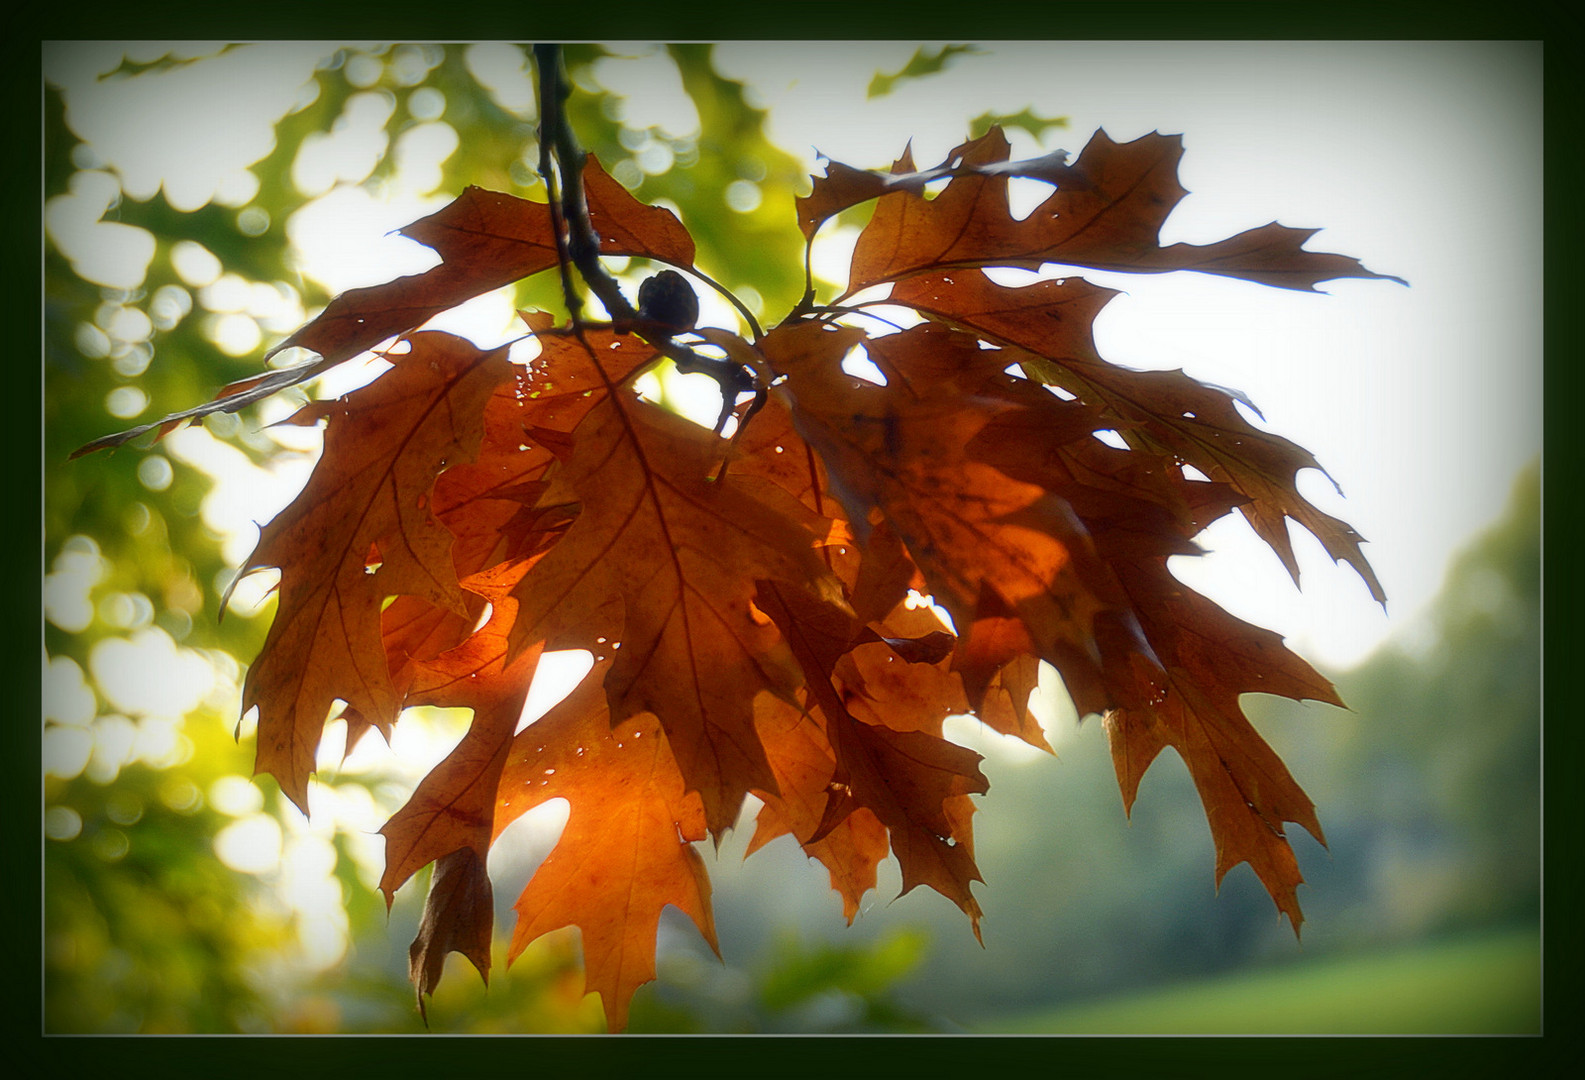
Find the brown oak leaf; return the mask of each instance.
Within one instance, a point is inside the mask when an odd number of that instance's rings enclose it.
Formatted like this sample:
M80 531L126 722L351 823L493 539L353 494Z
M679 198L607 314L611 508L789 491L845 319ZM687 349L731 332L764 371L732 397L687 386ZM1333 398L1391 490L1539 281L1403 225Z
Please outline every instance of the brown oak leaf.
M516 593L522 607L512 633L515 646L578 630L593 612L612 612L611 601L620 600L620 610L592 631L599 637L622 641L605 684L617 724L644 710L658 715L689 790L701 793L712 833L732 826L747 790L775 786L753 727L753 703L759 693L790 694L797 684L796 669L778 632L752 611L753 582L767 577L839 599L839 587L815 555L816 537L745 492L730 474L719 484L710 478L726 446L710 432L626 393L610 393L589 411L572 433L571 449L544 502L580 502L584 508L566 534L524 578Z
M581 931L588 991L600 994L610 1031L624 1028L633 991L655 977L655 942L661 908L672 904L690 917L713 950L717 948L707 871L693 843L706 837L705 811L696 793L686 791L663 729L652 715L638 714L613 726L601 682L609 663L598 665L569 697L515 737L501 781L495 833L533 807L553 798L566 798L571 810L557 845L538 868L515 904L518 919L508 955L513 958L540 935L572 925Z
M1382 278L1351 257L1304 250L1314 231L1269 224L1211 244L1161 243L1161 228L1183 197L1180 138L1154 133L1121 145L1098 131L1074 162L1060 152L1017 163L997 127L922 170L906 150L887 173L832 163L795 208L806 241L833 215L873 201L842 295L818 305L814 291L755 341L689 320L564 324L536 312L521 316L539 352L524 362L418 326L468 298L558 266L558 249L635 256L691 270L694 241L670 211L640 203L588 157L581 192L558 208L476 188L402 231L439 257L431 270L344 294L270 352L301 346L319 359L235 382L215 401L87 445L82 453L218 410L235 410L386 343L387 370L361 390L299 410L292 423L326 423L323 454L302 494L266 527L245 569L280 567L279 605L242 697L259 715L257 765L302 809L326 718L340 701L351 745L372 728L388 735L405 706L468 707L470 728L384 826L386 902L426 864L436 867L409 965L421 1012L453 950L488 977L493 920L488 850L524 812L558 798L569 804L566 828L519 896L510 957L544 933L575 926L611 1031L623 1029L636 988L653 978L660 911L677 906L716 947L708 877L696 845L731 828L750 794L762 802L749 852L787 834L824 867L851 923L890 851L907 892L925 884L958 905L981 933L972 819L989 785L977 754L944 738L948 717L971 714L995 731L1050 749L1030 700L1048 663L1082 715L1102 715L1126 812L1161 749L1174 747L1195 780L1216 846L1216 880L1246 861L1298 932L1300 869L1283 827L1295 822L1325 843L1313 804L1241 710L1241 694L1267 693L1339 703L1333 688L1273 634L1243 622L1180 584L1168 568L1210 523L1237 509L1298 578L1287 522L1299 522L1382 596L1355 532L1301 497L1295 479L1315 458L1240 414L1241 395L1173 371L1128 371L1098 355L1091 326L1114 292L1076 277L1006 287L985 270L1069 266L1135 274L1191 270L1308 292L1334 277ZM715 375L724 403L714 431L639 396L636 379L667 364ZM564 701L524 726L524 705L543 652L587 651L594 667ZM1052 188L1033 212L1015 219L1007 196L1014 177ZM867 289L922 321L881 319L854 295Z
M451 561L452 534L433 517L429 494L441 470L478 452L483 403L510 373L504 349L486 354L450 334L428 332L412 336L409 353L392 356L395 365L372 383L339 400L309 404L293 418L300 424L326 418L325 450L301 496L262 530L260 542L244 570L280 566L279 607L259 659L247 670L242 706L259 709L257 771L272 773L295 804L307 811L307 781L330 706L339 698L366 720L386 730L401 706L387 667L380 626L380 604L387 595L411 595L463 614L467 608ZM369 566L369 551L378 552L378 566Z

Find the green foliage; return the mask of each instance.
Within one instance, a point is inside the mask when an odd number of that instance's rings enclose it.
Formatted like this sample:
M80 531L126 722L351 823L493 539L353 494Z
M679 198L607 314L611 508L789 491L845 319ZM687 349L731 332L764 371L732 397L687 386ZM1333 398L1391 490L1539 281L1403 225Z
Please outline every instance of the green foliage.
M200 47L194 55L177 55L175 51L167 51L155 57L146 60L134 59L130 56L125 56L111 74L115 76L131 76L151 73L158 74L193 65L195 63L242 47L235 44L228 44L212 50Z
M1027 107L1015 113L984 112L969 121L970 133L976 138L982 136L993 126L1005 128L1017 128L1025 131L1038 142L1049 129L1068 129L1069 117L1046 118L1039 115L1031 108Z
M869 948L800 945L796 938L784 936L773 952L758 996L762 1008L771 1014L791 1012L842 994L854 1008L851 1024L854 1030L930 1030L928 1022L888 999L888 991L918 965L926 950L926 938L918 931L897 930Z
M956 56L981 54L982 50L972 45L947 45L932 53L923 47L918 49L908 63L899 71L892 74L876 73L868 86L866 96L872 99L890 94L899 82L925 77L943 71Z
M790 310L802 293L800 240L787 226L786 209L808 181L798 161L769 142L764 130L766 114L745 101L742 84L719 76L710 62L710 45L672 45L666 50L677 66L683 85L699 114L701 128L696 163L655 177L654 195L696 208L682 218L699 246L701 267L739 295L760 295L759 315ZM635 194L650 202L650 189L642 186ZM733 202L733 190L744 193L742 201Z
M1340 688L1360 718L1348 739L1315 765L1349 793L1353 827L1363 833L1349 841L1368 844L1392 893L1425 909L1411 918L1415 930L1470 928L1492 922L1538 920L1540 909L1540 463L1534 462L1518 477L1503 517L1454 558L1437 599L1414 634L1338 680ZM1409 823L1411 844L1385 834L1383 823ZM1429 869L1442 860L1458 866L1458 873Z
M920 964L928 949L928 937L917 929L895 928L875 942L835 944L804 940L791 931L780 933L764 956L747 971L711 972L712 961L688 954L671 958L664 982L644 988L634 1000L630 1029L635 1032L751 1033L921 1033L943 1031L943 1021L900 1002L895 988Z
M986 1033L1119 1034L1473 1034L1535 1035L1541 1031L1540 932L1522 930L1435 942L1424 946L1306 964L1296 961L1269 969L1200 981L988 1023L977 1029Z
M288 918L256 878L229 869L214 856L213 839L232 820L208 803L205 783L246 769L245 756L210 727L192 730L209 734L183 766L160 768L134 762L106 784L84 775L46 783L45 934L45 1029L51 1033L222 1032L271 1030L273 1002L254 972L266 970L291 933Z

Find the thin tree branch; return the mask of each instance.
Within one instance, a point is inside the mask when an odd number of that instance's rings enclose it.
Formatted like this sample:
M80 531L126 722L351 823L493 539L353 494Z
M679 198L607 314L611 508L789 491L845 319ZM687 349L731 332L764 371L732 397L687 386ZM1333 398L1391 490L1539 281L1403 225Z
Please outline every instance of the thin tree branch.
M590 218L581 175L587 156L565 116L565 102L572 92L564 71L561 45L535 44L534 49L540 100L540 170L545 176L554 215L558 209L561 221L556 223L558 251L563 254L563 279L573 319L577 324L582 302L576 299L565 269L569 259L591 291L599 298L616 326L627 324L674 362L681 373L706 373L720 384L726 410L731 408L739 394L757 389L755 376L734 362L704 356L673 340L670 332L642 319L599 259L599 238ZM551 158L560 174L559 198L552 176Z
M565 223L567 252L585 282L605 306L613 322L637 320L637 312L599 260L599 241L590 219L582 181L582 172L586 156L565 116L565 102L572 92L564 71L561 45L536 44L534 50L539 76L540 99L541 159L543 169L547 159L547 149L553 151L561 176L560 204Z

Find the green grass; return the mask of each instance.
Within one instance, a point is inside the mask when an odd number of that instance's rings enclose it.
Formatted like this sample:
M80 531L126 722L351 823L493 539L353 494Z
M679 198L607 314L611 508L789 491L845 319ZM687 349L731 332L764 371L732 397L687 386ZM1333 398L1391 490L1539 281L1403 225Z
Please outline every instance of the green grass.
M1365 956L1292 962L1277 968L1221 977L1086 1004L1065 1006L978 1025L986 1033L1141 1034L1538 1034L1540 1030L1540 935L1535 929L1448 941Z

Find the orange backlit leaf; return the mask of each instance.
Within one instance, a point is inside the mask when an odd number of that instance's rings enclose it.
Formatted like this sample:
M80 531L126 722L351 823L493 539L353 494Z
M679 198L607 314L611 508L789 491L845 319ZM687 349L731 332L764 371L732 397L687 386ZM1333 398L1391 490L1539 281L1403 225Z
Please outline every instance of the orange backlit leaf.
M347 360L386 339L409 330L459 303L557 265L557 249L548 205L472 186L446 207L399 230L402 235L430 247L442 260L435 268L379 285L349 290L333 300L319 316L271 350L270 355L295 346L318 353L326 365ZM601 254L655 257L689 267L694 245L671 211L639 203L591 158L585 166L585 182L591 221L600 237Z
M380 605L385 596L410 595L462 614L467 607L451 561L452 534L434 518L427 497L441 471L478 453L483 402L510 373L504 350L486 354L452 335L430 332L413 336L410 350L376 381L338 401L312 403L298 415L326 419L325 450L301 496L264 528L246 569L280 566L279 607L260 656L246 673L243 708L259 707L257 771L272 773L299 808L307 809L307 781L329 708L338 697L375 725L387 728L401 706L381 642ZM371 544L381 553L381 565L371 572L365 562Z
M920 273L992 265L1035 269L1050 262L1107 270L1151 273L1190 269L1290 289L1313 290L1316 282L1342 277L1382 278L1347 256L1307 252L1301 247L1317 230L1292 229L1273 223L1212 245L1159 244L1160 227L1187 191L1177 181L1177 164L1182 155L1181 137L1152 134L1120 145L1098 130L1073 165L1029 172L1056 179L1055 191L1024 219L1013 218L1008 201L1008 144L999 127L955 149L949 156L957 174L934 200L904 187L879 198L873 218L855 246L847 292Z
M1146 447L1159 448L1246 496L1241 511L1297 580L1298 569L1284 519L1291 518L1308 528L1335 558L1354 565L1379 601L1384 593L1360 550L1361 537L1345 524L1317 510L1297 492L1295 476L1302 469L1319 467L1312 455L1287 439L1254 427L1237 410L1232 392L1196 382L1181 371L1135 371L1107 363L1096 353L1090 325L1115 292L1078 279L1040 281L1018 288L996 285L977 269L922 275L897 284L891 299L1002 347L1034 377L1103 408Z
M858 807L816 839L829 802L835 770L834 752L819 720L798 707L772 699L756 712L758 728L776 779L777 793L759 793L763 802L748 849L749 855L781 835L792 835L806 853L826 867L833 888L842 900L844 916L850 925L859 912L863 896L877 886L877 867L889 852L888 829L866 808Z
M483 860L493 837L496 794L502 769L542 650L536 646L507 661L507 630L515 620L515 605L510 593L527 568L527 563L508 563L469 579L467 586L491 602L491 619L459 645L427 661L414 661L404 704L472 708L472 725L457 746L421 781L413 796L380 830L386 841L386 868L380 884L389 905L397 889L421 867L458 848L468 846Z
M988 603L1017 614L1027 627L1035 654L1056 664L1063 658L1098 660L1092 621L1108 605L1091 580L1093 556L1088 538L1065 501L974 458L967 450L982 428L1015 405L995 397L962 395L959 386L991 377L982 351L924 327L867 342L872 356L891 364L919 359L962 362L957 382L925 376L906 382L904 374L882 387L847 376L835 362L864 339L858 331L828 331L806 324L766 339L765 350L774 368L788 378L779 388L804 439L819 453L851 521L867 522L877 512L898 536L935 597L961 628L971 627ZM1065 404L1052 398L1049 407L1055 411Z
M880 685L865 687L866 710L879 722L869 723L856 718L850 710L837 664L874 636L840 609L763 582L755 602L782 630L804 673L810 700L820 713L833 764L826 790L827 799L814 833L800 839L807 845L824 839L858 810L868 810L888 831L890 845L902 871L904 894L923 883L956 902L970 917L977 937L981 912L969 883L981 880L971 854L968 794L984 794L989 783L978 768L979 755L941 738L940 715L910 696L896 701Z
M569 804L565 830L518 897L510 956L549 931L575 926L611 1031L623 1029L636 988L653 978L660 911L677 906L716 947L708 874L697 846L734 826L749 795L761 801L749 852L787 835L824 867L851 923L890 853L908 892L924 884L956 904L981 932L972 818L989 786L979 755L945 738L947 718L960 715L1049 751L1035 693L1048 663L1081 716L1102 715L1126 812L1161 749L1175 748L1196 782L1216 848L1216 880L1246 861L1298 932L1300 869L1283 827L1294 822L1322 841L1316 808L1241 710L1240 695L1260 692L1339 703L1333 688L1273 634L1235 618L1177 582L1167 560L1195 555L1205 526L1237 509L1298 579L1287 522L1300 523L1382 595L1355 533L1299 495L1296 474L1318 466L1308 452L1241 415L1239 394L1173 372L1124 370L1097 353L1092 324L1115 292L1075 277L1004 287L986 268L1063 265L1137 274L1191 270L1308 292L1334 277L1381 278L1350 257L1303 250L1313 232L1271 224L1208 245L1161 244L1161 228L1182 198L1179 138L1153 134L1120 145L1099 131L1073 163L1061 151L1017 163L995 127L923 170L906 150L886 173L831 163L795 209L805 239L842 211L873 201L842 296L818 305L813 294L755 341L709 326L646 341L646 323L557 325L546 314L522 314L532 344L485 353L453 335L414 329L458 302L559 265L549 206L477 188L401 231L439 256L433 269L344 294L271 352L301 346L319 359L231 384L216 401L89 444L82 453L218 410L234 410L386 343L387 372L341 399L308 405L291 422L326 423L324 452L302 494L266 527L246 569L280 568L278 611L244 685L243 706L259 710L257 764L304 810L324 723L339 700L351 745L373 728L386 735L408 705L471 709L469 730L384 825L386 902L425 865L436 867L409 963L421 1013L452 951L488 976L494 922L487 854L514 820L553 799ZM599 251L693 268L694 242L671 212L642 204L588 158L583 189ZM720 428L714 432L639 396L634 382L658 364L691 365L724 387ZM562 702L525 724L524 706L544 652L587 651L594 668ZM1052 189L1028 216L1012 216L1007 185L1016 176ZM888 287L889 318L844 301L871 287Z
M1162 747L1173 746L1187 764L1202 799L1215 843L1217 883L1236 864L1248 861L1297 932L1302 920L1295 889L1302 880L1296 858L1283 832L1283 822L1297 822L1319 842L1326 843L1314 807L1275 752L1254 730L1238 705L1241 693L1261 692L1342 705L1330 683L1282 645L1280 636L1239 620L1176 582L1162 565L1141 564L1125 571L1129 589L1150 600L1141 609L1147 632L1167 672L1168 688L1162 700L1147 710L1124 709L1107 715L1106 726L1126 810L1131 808L1141 776Z
M608 394L574 429L572 448L544 502L581 502L583 510L559 543L530 571L516 591L522 607L512 640L525 644L576 632L590 615L620 600L619 622L602 624L598 633L622 642L605 683L616 723L648 710L658 716L690 791L700 792L713 833L731 826L747 790L775 785L753 729L753 703L760 692L786 696L797 684L796 668L775 629L755 619L750 607L756 580L767 578L834 595L836 585L815 554L816 538L742 489L734 477L711 481L726 445L710 433L626 392Z
M558 255L549 205L471 186L446 207L397 231L430 248L442 259L436 267L378 285L350 289L334 298L318 316L270 349L265 360L293 346L318 354L318 359L236 381L224 387L212 401L94 441L78 449L72 456L123 444L153 429L160 438L185 421L220 411L233 412L314 377L424 323L444 311L520 279L558 266ZM651 257L691 268L694 252L693 242L671 211L639 202L603 170L591 154L583 170L590 217L600 238L601 254Z
M611 1031L623 1029L633 991L655 977L655 941L661 909L669 904L688 914L712 948L717 949L708 879L702 859L692 843L706 836L705 813L697 794L686 792L663 730L652 715L640 714L613 726L601 684L604 665L598 665L570 697L515 737L501 781L496 832L531 808L556 797L569 801L569 818L558 843L533 876L515 904L518 918L509 953L513 959L535 938L562 927L576 926L582 935L588 991L600 994Z

